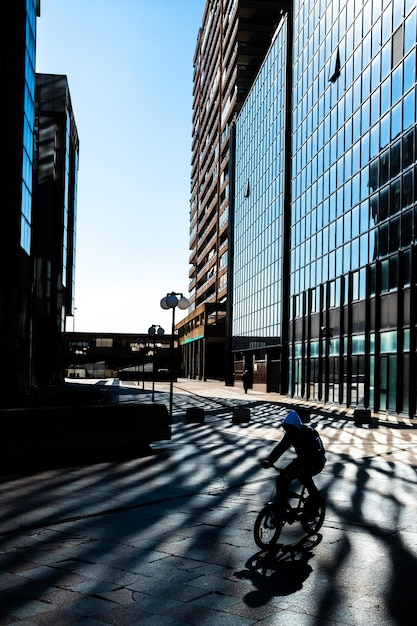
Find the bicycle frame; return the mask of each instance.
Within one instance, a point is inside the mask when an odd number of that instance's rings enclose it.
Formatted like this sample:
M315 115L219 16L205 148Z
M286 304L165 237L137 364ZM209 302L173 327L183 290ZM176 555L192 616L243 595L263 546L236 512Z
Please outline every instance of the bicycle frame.
M294 479L285 480L285 473L280 471L277 467L273 466L276 470L282 474L282 481L277 481L277 490L275 499L267 502L258 514L254 526L254 538L257 545L263 549L269 549L276 545L285 524L292 524L298 520L301 524L304 531L309 535L317 533L323 523L326 510L325 502L320 495L317 503L312 504L307 488L299 481L295 479L301 486L299 490L289 487Z
M306 497L306 487L300 483L301 487L301 492L290 488L291 480L281 492L277 492L276 498L271 503L271 504L284 509L286 521L291 524L299 520L304 508ZM294 499L294 503L290 502Z

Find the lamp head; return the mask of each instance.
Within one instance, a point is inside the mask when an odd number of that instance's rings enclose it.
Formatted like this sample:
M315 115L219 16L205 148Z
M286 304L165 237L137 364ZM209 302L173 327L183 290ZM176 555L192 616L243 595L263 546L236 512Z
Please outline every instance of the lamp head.
M178 308L183 310L187 309L189 305L189 301L186 297L182 296L181 297L178 302Z
M178 298L173 294L169 294L166 298L166 303L168 308L175 308L178 304Z
M177 294L173 292L164 297L160 302L160 306L166 310L170 309L174 309L177 307L183 310L187 309L189 306L189 300L180 293ZM180 298L176 297L180 295Z

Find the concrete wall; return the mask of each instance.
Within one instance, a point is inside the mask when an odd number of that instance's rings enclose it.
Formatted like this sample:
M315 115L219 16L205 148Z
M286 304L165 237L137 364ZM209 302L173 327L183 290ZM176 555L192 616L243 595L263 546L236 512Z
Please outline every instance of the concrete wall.
M171 424L166 405L154 404L122 404L91 406L41 407L8 409L0 410L0 472L10 473L36 465L43 467L104 461L144 455L152 442L171 439Z

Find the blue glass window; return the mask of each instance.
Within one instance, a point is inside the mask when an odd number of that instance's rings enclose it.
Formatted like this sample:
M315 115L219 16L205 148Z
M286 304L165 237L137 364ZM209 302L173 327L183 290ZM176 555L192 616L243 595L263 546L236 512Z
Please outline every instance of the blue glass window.
M391 95L392 104L395 104L402 97L403 93L403 66L401 62L392 73L392 88L391 92L392 96Z
M362 112L360 108L355 112L355 113L353 117L353 143L355 143L360 139L361 133L361 120Z
M402 114L403 102L399 102L392 110L391 119L391 139L395 139L402 131Z
M376 157L379 153L379 134L380 136L379 124L377 124L371 128L370 139L370 158Z
M392 51L391 40L383 48L381 54L381 80L383 80L389 75L391 71L392 59Z
M381 107L380 106L380 90L379 88L372 94L371 99L371 124L373 125L376 123L380 116Z
M390 118L390 114L388 113L381 119L380 128L380 147L382 148L388 145L390 141L390 133L391 129Z
M371 83L372 91L377 88L380 82L381 71L380 66L380 55L379 55L374 58L373 59L371 65Z
M404 94L415 84L416 78L416 53L415 48L404 60Z
M390 39L392 32L392 7L391 2L385 9L382 15L382 44L384 44Z
M360 266L364 266L369 262L368 249L368 234L366 233L360 237L360 253L359 262Z
M369 134L367 134L362 137L361 142L361 166L362 168L366 167L369 162L370 147L369 142ZM368 184L368 180L367 179L366 184ZM362 196L363 198L363 193Z
M391 106L391 77L389 77L381 84L381 114L383 115L388 112Z
M404 28L404 54L407 54L409 50L415 47L416 41L416 33L417 29L416 24L416 11L415 9L405 21Z

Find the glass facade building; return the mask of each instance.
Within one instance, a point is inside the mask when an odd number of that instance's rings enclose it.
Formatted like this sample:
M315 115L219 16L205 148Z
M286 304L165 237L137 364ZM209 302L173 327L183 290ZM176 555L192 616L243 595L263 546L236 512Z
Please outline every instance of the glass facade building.
M66 75L44 74L37 73L36 77L35 104L35 118L37 131L35 141L37 157L34 170L35 194L33 208L33 227L32 256L34 269L33 320L33 362L38 384L59 383L63 373L63 334L65 330L67 317L74 314L74 291L78 169L79 163L79 137L73 112L68 81Z
M0 27L0 66L5 114L3 141L6 159L1 170L1 189L4 196L0 216L0 350L3 357L0 367L0 376L4 390L0 402L2 407L25 405L28 391L35 386L54 384L63 381L65 316L73 313L79 142L66 77L35 74L37 20L40 16L40 0L4 0Z
M236 283L234 287L234 327L239 334L258 335L267 328L268 317L254 319L256 309L270 308L271 285L279 286L279 251L290 250L289 273L281 278L288 281L288 299L282 291L284 315L277 315L275 323L287 325L288 343L281 341L282 358L288 358L288 394L296 397L413 416L416 411L416 328L417 275L416 78L416 3L410 0L359 2L355 0L294 0L292 21L293 29L291 75L291 170L289 174L291 191L288 240L276 237L276 274L263 273L265 304L252 303L245 313L240 298L242 263L235 266ZM261 240L253 223L252 253L245 280L251 293L258 293L255 286L257 245ZM279 52L274 43L253 86L253 93L261 90L261 75ZM237 254L241 254L239 216L235 226ZM236 217L243 206L238 184L236 190ZM240 114L237 129L250 107L251 93ZM252 173L264 165L263 158L251 167ZM256 115L245 126L256 125ZM275 90L281 79L277 71ZM236 141L236 155L242 149ZM237 166L236 175L239 182L240 170ZM276 170L281 167L278 156Z
M415 360L415 251L417 223L415 198L416 68L416 4L408 0L355 2L334 0L330 2L295 2L294 19L293 127L292 138L293 169L292 178L291 267L290 283L292 339L290 389L294 395L322 399L347 405L366 405L376 410L415 413L415 383L412 379L411 361Z
M33 158L34 115L35 69L36 45L36 20L38 12L38 3L34 0L27 0L26 5L26 49L24 73L25 80L24 87L24 101L23 150L22 177L22 197L21 232L20 236L22 249L30 255L31 233L32 182Z
M233 193L231 187L230 141L234 120L244 102L268 50L284 3L273 0L225 0L221 2L207 0L197 40L193 62L193 82L190 205L189 314L176 326L182 348L184 374L189 377L203 379L210 378L223 379L233 384L232 360L230 347L231 327L229 312L229 203Z
M288 271L284 256L284 237L287 241L285 215L287 208L285 153L287 132L286 113L287 84L286 75L288 48L288 20L285 16L276 32L270 50L236 123L235 156L235 197L233 258L229 261L233 268L233 351L238 352L281 345L283 328L282 317L286 318L284 287L284 273ZM262 365L246 362L243 367L253 371L256 380L257 369Z
M2 18L0 24L0 72L2 88L3 123L2 144L6 158L1 169L0 189L3 196L0 218L0 301L2 305L0 315L0 350L3 358L0 367L0 375L4 388L10 391L11 397L32 382L31 359L31 308L32 286L31 248L33 237L33 194L34 133L36 36L36 21L40 13L40 0L5 0L2 4Z

